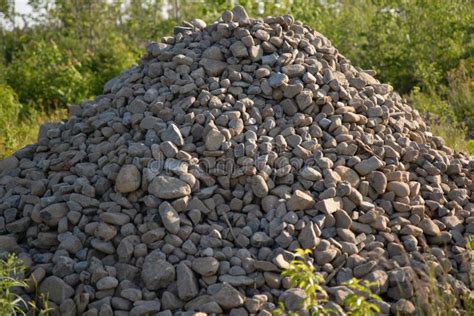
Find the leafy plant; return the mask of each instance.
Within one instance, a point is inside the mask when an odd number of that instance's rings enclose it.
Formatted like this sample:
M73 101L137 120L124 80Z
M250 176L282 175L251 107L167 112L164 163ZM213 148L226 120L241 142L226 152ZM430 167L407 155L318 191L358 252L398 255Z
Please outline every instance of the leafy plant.
M24 310L27 306L26 302L16 293L14 292L14 288L21 287L26 287L27 285L21 276L25 269L25 268L21 261L13 255L9 255L5 260L0 258L0 315L7 315L24 314Z
M310 310L311 310L311 315L327 315L331 311L322 305L327 301L327 293L322 285L325 282L323 276L316 272L313 264L308 259L307 255L311 253L311 250L297 249L294 254L294 258L287 269L283 271L281 275L289 278L290 284L293 288L300 288L305 292L306 296L304 300L304 306ZM274 312L277 314L282 314L285 310L285 306L281 305L279 309Z
M303 290L306 295L304 305L311 315L337 315L338 311L329 308L323 305L327 302L328 294L324 287L325 280L322 275L318 273L308 255L311 254L311 250L297 249L294 254L294 258L286 269L280 274L284 277L288 278L292 288L299 288ZM383 300L377 295L372 292L371 287L377 286L377 282L362 281L354 278L343 284L351 290L344 300L344 304L348 315L361 316L370 316L380 312L379 307L373 302ZM279 308L274 311L274 315L288 314L286 308L281 301ZM295 315L299 313L293 313Z
M371 301L383 301L377 294L375 294L371 291L370 287L377 286L378 284L377 282L373 282L363 281L354 278L349 281L344 283L342 283L354 292L349 293L344 300L344 305L346 308L349 315L358 316L372 316L377 314L375 313L380 313L380 308L374 303Z

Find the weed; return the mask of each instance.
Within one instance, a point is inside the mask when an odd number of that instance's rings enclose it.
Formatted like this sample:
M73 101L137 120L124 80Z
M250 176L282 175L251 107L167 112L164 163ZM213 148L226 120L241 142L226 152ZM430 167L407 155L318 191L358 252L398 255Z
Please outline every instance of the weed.
M311 315L338 315L339 311L323 306L327 301L328 294L324 287L325 280L322 275L318 273L307 255L311 253L311 250L297 249L294 254L294 258L287 269L282 272L282 277L288 277L292 287L302 289L306 295L304 302L304 306L309 310ZM373 302L382 301L380 297L372 292L371 287L377 286L378 282L372 282L362 281L354 278L343 284L350 290L344 301L344 307L346 307L347 315L360 316L371 316L380 313L380 308ZM281 302L278 309L274 311L274 315L288 314L293 315L299 315L297 312L293 313L287 311L283 303Z
M373 293L370 288L374 286L378 286L378 282L372 282L362 281L354 278L349 281L344 283L342 283L354 292L348 294L344 300L344 306L346 307L348 315L359 316L372 316L380 312L379 307L371 301L383 301L378 295Z
M324 282L323 276L316 272L312 263L308 262L307 255L311 253L311 250L297 249L294 254L294 258L287 269L282 272L282 277L288 277L290 281L290 285L294 288L300 288L305 292L306 296L304 302L304 306L311 310L311 315L327 315L332 311L322 306L326 302L327 293L322 286ZM285 312L285 307L280 303L280 308L275 311L276 316Z
M28 286L21 276L25 270L23 263L14 255L9 255L5 260L1 259L0 262L0 315L7 315L24 314L24 310L27 306L26 302L15 292L15 288Z

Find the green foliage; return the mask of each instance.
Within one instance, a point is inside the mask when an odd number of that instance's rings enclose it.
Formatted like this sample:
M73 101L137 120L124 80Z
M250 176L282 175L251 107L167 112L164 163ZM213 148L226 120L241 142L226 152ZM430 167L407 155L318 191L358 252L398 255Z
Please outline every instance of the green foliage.
M474 56L468 59L460 61L457 67L449 71L447 76L448 80L448 87L441 86L442 93L445 95L455 115L460 121L465 123L471 130L474 130Z
M47 295L37 292L35 299L27 302L17 293L22 288L26 288L29 286L23 275L25 274L26 268L22 260L17 258L15 254L10 254L4 259L0 257L0 315L26 315L25 311L30 310L34 316L47 316L51 310L49 307L48 302Z
M312 263L308 261L307 255L312 252L309 250L297 249L294 255L294 258L287 269L283 271L281 275L289 278L290 284L293 288L300 288L305 292L306 296L304 302L304 306L311 310L311 315L327 315L330 311L322 305L327 301L327 294L322 285L325 281L321 274L316 272ZM280 314L284 312L284 306L283 306L275 312Z
M468 140L467 138L469 131L474 129L474 57L467 60L461 60L458 66L448 72L448 86L439 86L440 93L435 93L434 91L422 92L419 87L415 87L410 96L410 100L414 107L424 115L434 134L443 138L449 147L474 155L474 140Z
M131 66L137 60L137 55L132 51L130 51L125 43L117 37L112 37L106 40L107 46L100 46L93 51L87 51L81 58L81 63L82 67L80 70L87 79L87 95L90 96L101 94L105 83L116 76L125 69Z
M474 235L471 235L466 238L466 248L468 249L467 254L467 259L470 269L468 269L469 278L471 282L471 284L474 284ZM470 302L473 306L472 307L474 312L474 292L471 298L470 296Z
M14 290L19 287L25 287L28 285L23 281L22 276L25 268L21 261L13 255L9 255L6 260L0 259L0 315L7 315L24 314L23 309L27 307L26 303Z
M20 103L14 90L6 84L0 83L0 159L12 153L16 150L27 144L36 142L39 125L47 121L58 121L63 119L66 115L66 111L62 109L51 112L43 112L30 107L25 107Z
M468 236L466 245L468 250L474 251L474 235L472 236Z
M374 303L371 301L383 301L378 295L373 293L370 288L374 286L378 286L378 282L373 282L361 281L354 278L349 281L343 284L354 292L349 293L344 300L344 306L346 307L348 315L359 316L371 316L375 315L380 312L380 308Z
M322 275L318 273L308 255L311 254L311 250L297 249L294 254L294 258L289 265L281 274L284 277L288 278L292 288L300 288L305 292L306 296L304 303L305 308L310 311L311 315L337 315L337 311L328 308L323 305L327 302L328 294L323 286L325 281ZM359 316L371 316L380 313L380 309L374 302L383 300L378 295L373 293L371 288L378 286L378 282L372 282L362 281L354 278L344 284L351 292L345 297L344 304L348 315ZM279 315L289 313L281 302L279 308L275 310L274 314Z
M80 101L87 96L87 79L79 72L80 63L66 52L61 50L54 41L39 41L30 44L15 56L7 70L7 82L15 91L18 95L21 103L29 105L42 106L46 108L54 108L63 107L68 104Z

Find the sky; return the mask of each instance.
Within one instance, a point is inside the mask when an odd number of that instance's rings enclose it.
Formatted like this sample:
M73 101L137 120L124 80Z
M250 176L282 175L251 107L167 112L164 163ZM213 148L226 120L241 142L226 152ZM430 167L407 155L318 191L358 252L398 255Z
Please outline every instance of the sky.
M23 14L28 14L32 12L32 8L28 4L28 0L14 0L15 10L16 13ZM0 11L0 25L5 27L9 29L13 27L9 22L4 19L2 14ZM24 23L21 18L17 17L15 20L16 25L21 27Z
M31 8L28 4L28 0L15 0L15 8L16 12L23 14L29 13L31 12Z

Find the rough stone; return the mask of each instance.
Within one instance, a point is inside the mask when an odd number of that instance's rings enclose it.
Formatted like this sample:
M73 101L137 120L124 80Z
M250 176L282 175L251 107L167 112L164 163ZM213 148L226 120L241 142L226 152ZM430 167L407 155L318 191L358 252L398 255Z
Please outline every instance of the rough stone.
M161 199L175 199L190 195L191 193L191 189L189 185L185 182L181 180L174 177L166 176L158 176L151 182L148 189L150 193Z

